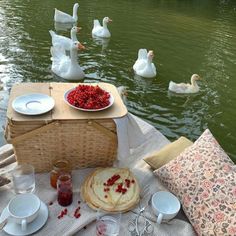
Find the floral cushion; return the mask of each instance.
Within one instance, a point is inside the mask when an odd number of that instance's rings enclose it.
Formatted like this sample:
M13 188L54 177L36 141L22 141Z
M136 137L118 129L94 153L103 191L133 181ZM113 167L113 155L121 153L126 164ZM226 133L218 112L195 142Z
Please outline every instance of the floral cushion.
M181 201L183 209L196 231L200 235L208 236L215 235L219 236L232 235L236 235L236 166L230 159L220 146L209 130L206 130L192 146L188 148L175 159L153 172L160 178L160 179Z

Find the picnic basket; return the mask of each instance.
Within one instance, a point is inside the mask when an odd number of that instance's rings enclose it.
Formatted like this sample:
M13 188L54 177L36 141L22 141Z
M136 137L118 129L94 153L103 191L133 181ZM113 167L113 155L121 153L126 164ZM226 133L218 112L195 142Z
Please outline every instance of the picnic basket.
M51 170L53 164L56 160L65 159L70 163L72 169L103 166L111 166L116 158L117 154L117 139L116 126L113 119L122 117L127 114L127 110L121 99L115 86L105 83L99 83L98 85L103 88L112 93L115 100L113 105L109 108L105 110L97 112L86 112L77 110L68 106L63 100L64 92L79 84L67 83L25 83L13 86L10 96L7 114L7 122L5 134L7 141L13 144L14 151L18 164L27 163L32 164L35 168L36 172L47 172ZM14 111L11 106L12 101L18 96L29 93L37 93L47 94L54 98L55 102L55 106L53 110L43 115L33 116L22 115Z

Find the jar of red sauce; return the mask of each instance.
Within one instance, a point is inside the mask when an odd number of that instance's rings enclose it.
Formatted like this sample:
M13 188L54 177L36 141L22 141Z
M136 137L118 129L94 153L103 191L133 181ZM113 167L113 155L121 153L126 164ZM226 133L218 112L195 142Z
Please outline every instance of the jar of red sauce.
M64 173L66 174L62 174L58 177L57 184L57 191L58 195L57 197L58 203L62 206L67 206L71 204L73 199L73 198L72 179L70 174L68 174Z
M50 174L50 183L53 188L57 188L57 180L60 174L63 173L70 173L69 168L69 164L67 160L58 160L53 163L53 168Z

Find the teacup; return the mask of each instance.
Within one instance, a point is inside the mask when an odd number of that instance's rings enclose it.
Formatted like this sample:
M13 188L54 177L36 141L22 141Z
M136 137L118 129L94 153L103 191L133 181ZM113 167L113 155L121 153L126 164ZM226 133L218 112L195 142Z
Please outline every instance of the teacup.
M180 203L177 197L171 193L169 192L164 191L160 191L153 194L151 201L153 211L157 217L157 223L160 224L161 224L162 220L169 220L175 217L178 213L180 209Z
M22 230L25 231L27 228L27 224L33 221L38 215L40 209L41 203L40 199L35 195L31 193L28 193L24 194L20 194L15 196L8 204L7 209L9 214L8 219L16 223L21 225Z

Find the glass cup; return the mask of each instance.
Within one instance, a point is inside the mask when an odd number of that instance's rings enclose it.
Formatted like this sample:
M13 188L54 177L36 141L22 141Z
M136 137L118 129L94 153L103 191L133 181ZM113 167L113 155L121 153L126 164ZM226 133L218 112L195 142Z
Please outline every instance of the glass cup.
M71 175L67 173L63 173L58 177L57 184L57 192L58 196L57 197L58 203L62 206L67 206L71 204L73 200L73 196L72 181Z
M12 175L13 187L16 194L29 193L30 193L34 192L35 188L35 179L34 168L32 165L28 164L23 164L16 166L16 168L12 171Z
M50 183L52 187L56 189L57 187L57 183L58 177L59 177L61 173L68 173L70 174L69 166L69 162L66 160L57 160L57 161L53 163L53 168L50 174Z
M117 213L119 214L108 214L97 217L96 226L96 236L117 236L119 235L120 227L121 213Z

